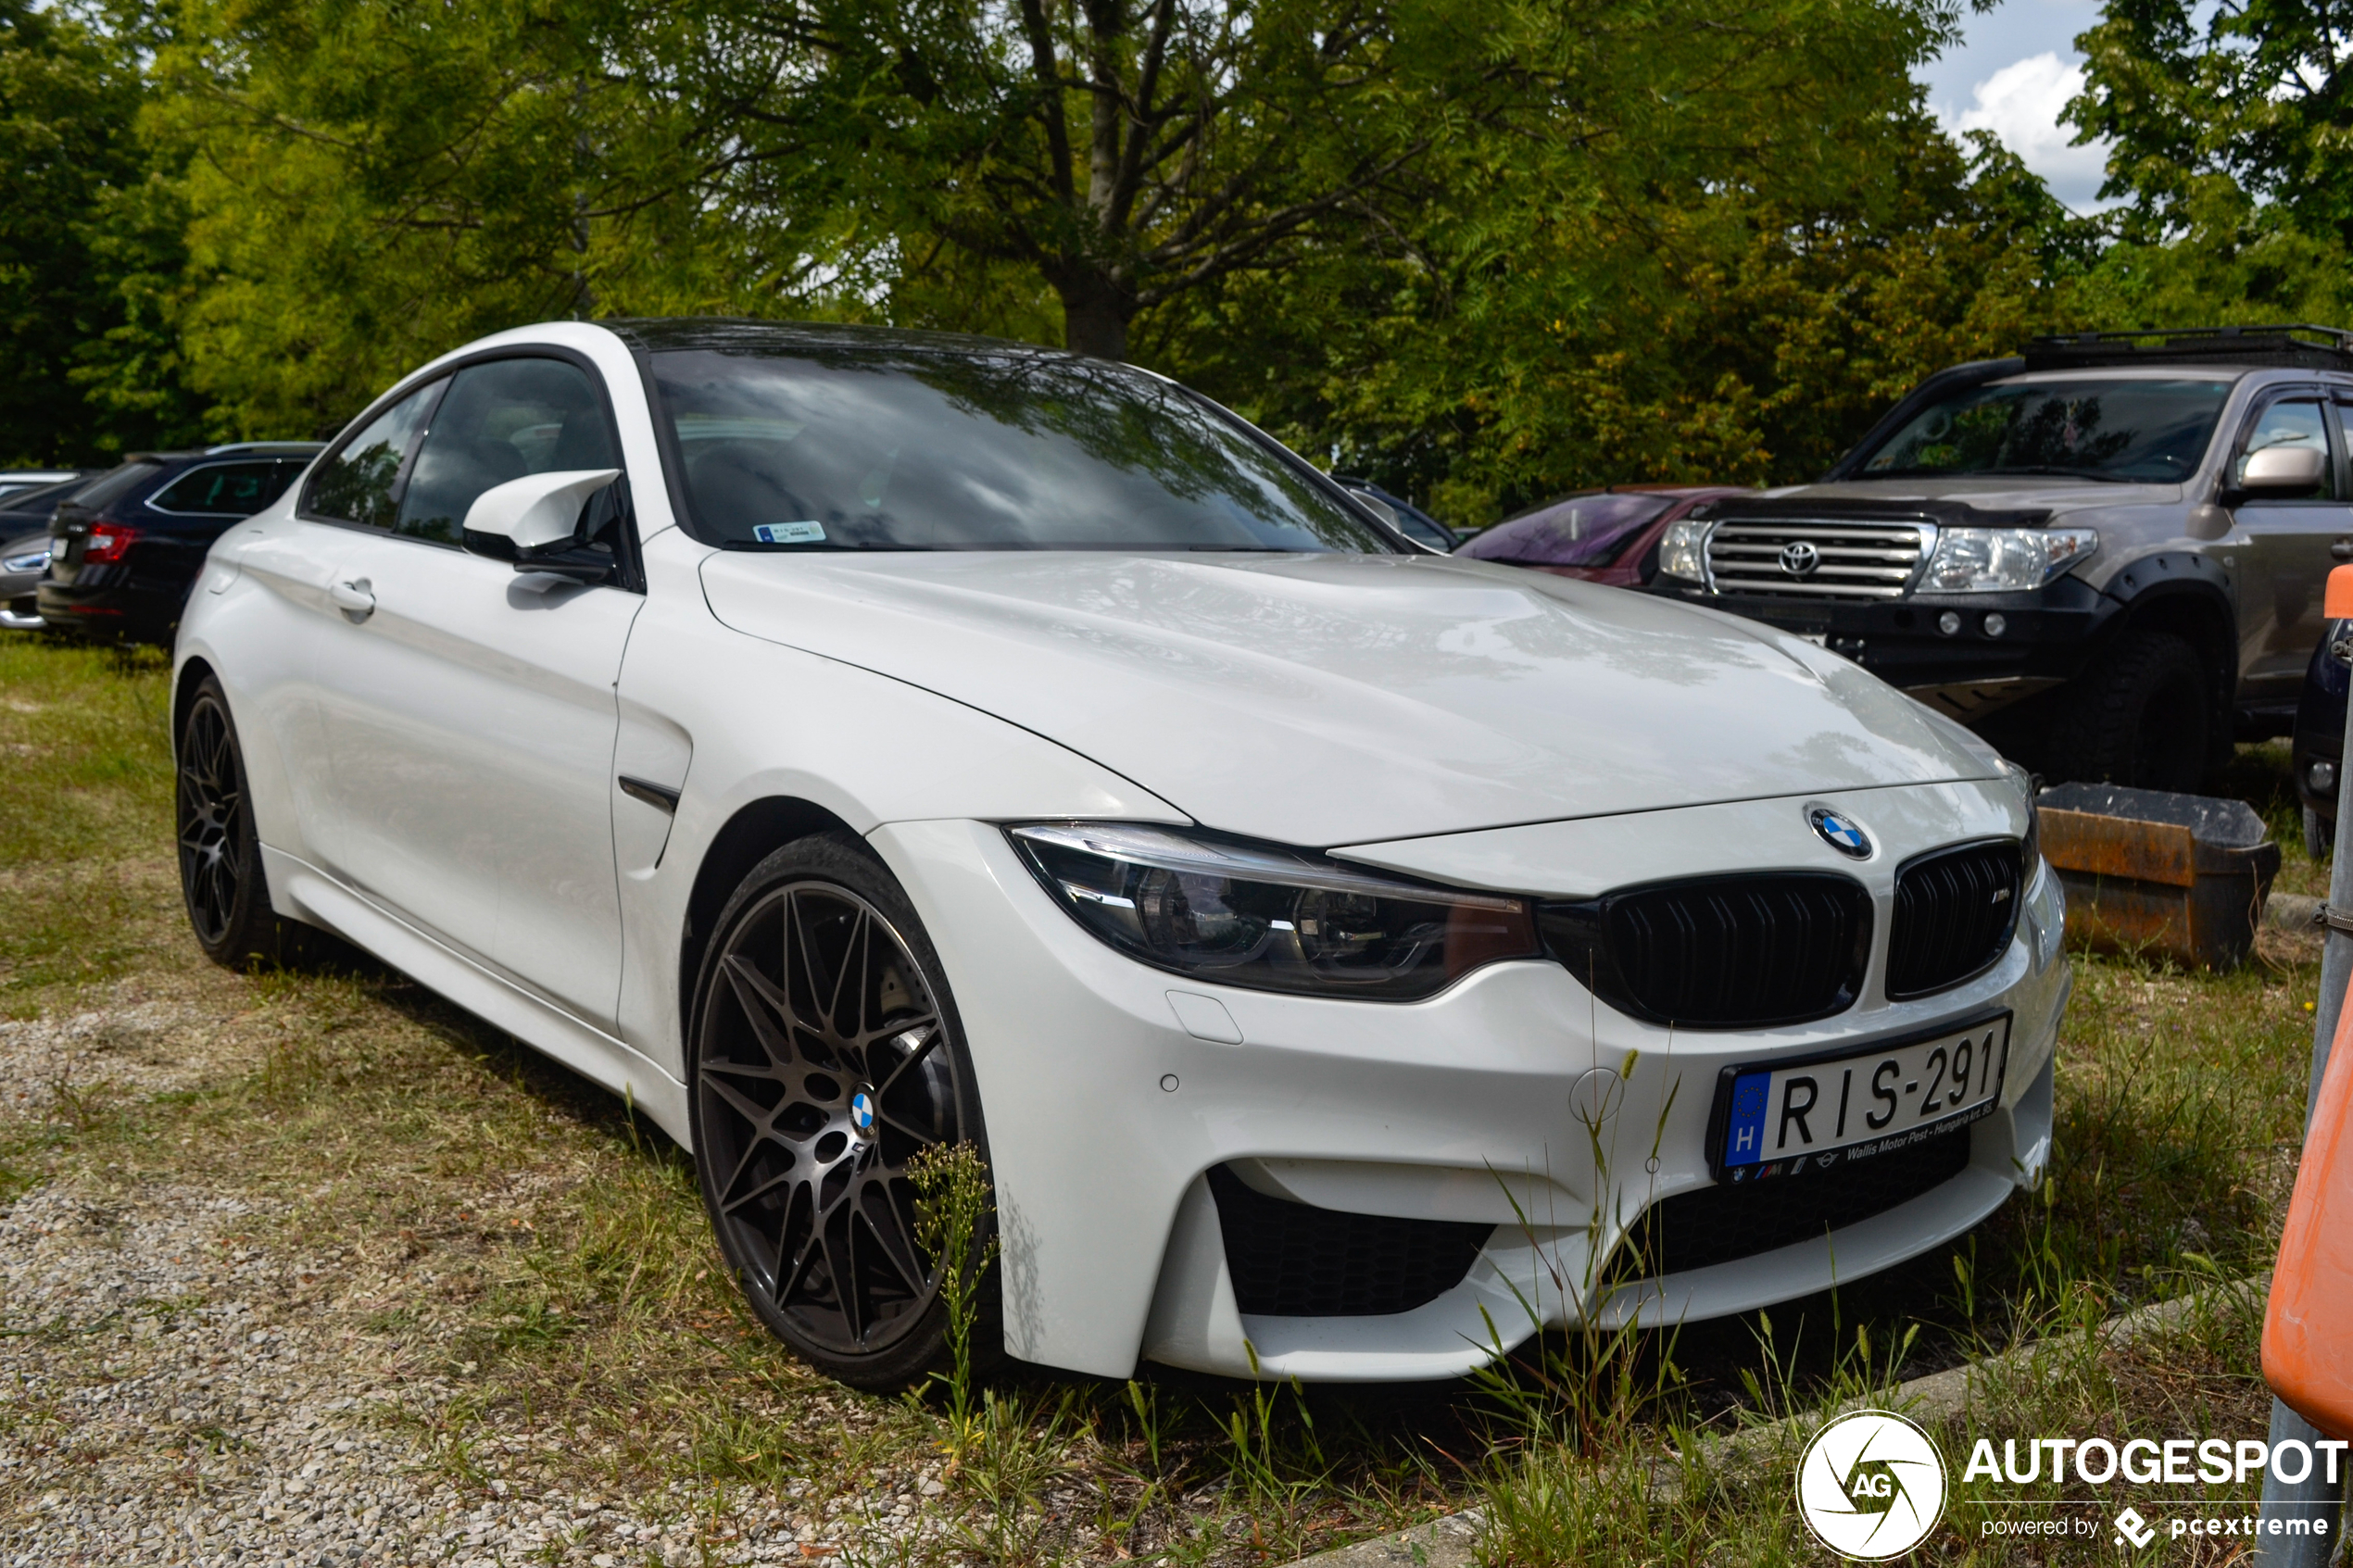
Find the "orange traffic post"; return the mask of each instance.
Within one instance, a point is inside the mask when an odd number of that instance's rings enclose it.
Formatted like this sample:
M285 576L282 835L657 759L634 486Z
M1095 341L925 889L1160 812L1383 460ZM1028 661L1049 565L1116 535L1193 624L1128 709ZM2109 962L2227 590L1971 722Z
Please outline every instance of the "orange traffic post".
M2269 1299L2262 1340L2262 1366L2266 1381L2282 1401L2319 1431L2332 1437L2353 1439L2353 1010L2341 1008L2325 1076L2314 1100Z
M2337 1311L2329 1313L2327 1290L2353 1276L2353 1252L2343 1231L2353 1213L2353 1135L2346 1125L2353 1073L2353 1050L2332 1050L2348 1010L2345 1006L2353 964L2353 854L2334 855L2325 919L2327 926L2308 1099L2307 1136L2283 1250L2267 1311L2263 1352L2267 1382L2279 1364L2269 1436L2273 1455L2284 1441L2313 1442L2328 1436L2315 1422L2345 1408L2328 1396L2353 1368L2353 1314L2339 1293ZM2334 1551L2345 1495L2345 1481L2324 1479L2324 1466L2315 1463L2299 1482L2286 1482L2267 1467L2260 1508L2266 1525L2296 1519L2328 1519L2327 1536L2259 1535L2254 1557L2261 1568L2322 1568ZM2324 614L2332 622L2353 619L2353 565L2332 570L2324 592ZM2338 822L2353 825L2353 709L2349 709L2346 764L2338 769Z

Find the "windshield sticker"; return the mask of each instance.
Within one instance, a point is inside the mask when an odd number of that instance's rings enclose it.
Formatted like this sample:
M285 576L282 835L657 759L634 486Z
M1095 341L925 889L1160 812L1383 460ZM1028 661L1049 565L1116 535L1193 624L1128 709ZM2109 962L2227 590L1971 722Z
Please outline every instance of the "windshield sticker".
M823 542L827 537L823 523L812 521L799 521L777 524L757 524L752 531L756 541L765 544L802 544Z

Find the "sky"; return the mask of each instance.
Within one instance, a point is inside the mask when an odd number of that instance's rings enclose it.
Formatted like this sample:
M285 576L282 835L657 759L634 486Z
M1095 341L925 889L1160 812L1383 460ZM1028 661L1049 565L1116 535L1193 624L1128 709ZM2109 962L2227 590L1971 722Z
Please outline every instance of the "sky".
M1990 130L2047 183L2054 195L2079 213L2095 209L2104 156L2098 145L2070 146L2074 130L2058 122L2059 110L2082 89L2082 56L2072 39L2099 19L2099 0L2002 0L1991 12L1963 14L1963 42L1916 72L1939 119L1951 131Z

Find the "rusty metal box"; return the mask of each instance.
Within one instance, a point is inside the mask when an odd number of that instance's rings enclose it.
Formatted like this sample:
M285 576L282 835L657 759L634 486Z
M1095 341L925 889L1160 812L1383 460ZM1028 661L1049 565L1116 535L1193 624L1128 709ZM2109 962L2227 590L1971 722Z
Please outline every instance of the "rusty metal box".
M2245 960L2281 857L2261 817L2243 801L2102 784L2069 784L2043 791L2038 799L2043 853L2066 887L2068 941L2094 950L2142 954L2196 967L2227 970Z

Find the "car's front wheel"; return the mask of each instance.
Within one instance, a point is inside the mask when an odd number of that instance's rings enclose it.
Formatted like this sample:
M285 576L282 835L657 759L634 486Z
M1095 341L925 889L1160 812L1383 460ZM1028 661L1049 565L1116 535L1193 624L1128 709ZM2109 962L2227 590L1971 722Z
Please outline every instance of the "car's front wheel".
M982 1143L972 1075L937 956L901 888L864 846L845 834L804 838L767 857L747 876L720 915L699 972L694 1010L691 1117L701 1190L724 1254L761 1319L804 1360L845 1383L878 1391L904 1387L943 1361L949 1333L941 1251L925 1246L910 1161L925 1151Z

